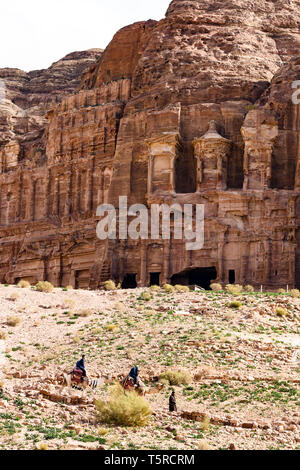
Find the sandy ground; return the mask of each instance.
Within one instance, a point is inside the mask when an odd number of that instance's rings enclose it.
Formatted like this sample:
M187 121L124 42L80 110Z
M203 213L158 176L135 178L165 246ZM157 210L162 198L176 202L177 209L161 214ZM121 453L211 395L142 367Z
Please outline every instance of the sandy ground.
M12 286L0 286L0 449L34 449L44 445L49 449L196 449L206 447L213 449L300 449L299 327L300 313L300 300L286 295L268 294L249 294L236 297L226 293L201 292L179 293L151 292L151 301L143 301L140 296L144 289L111 292L55 289L52 293L40 293L30 288L22 289ZM107 397L109 385L121 374L127 374L134 363L139 363L142 378L147 384L150 393L146 395L153 413L148 426L141 428L121 428L96 423L95 397ZM87 369L90 376L104 382L95 391L89 390L83 393L62 388L58 378L63 372L71 369L82 353L86 354ZM169 385L160 390L153 378L169 368L187 370L193 378L191 384L176 386L178 412L171 415L168 410ZM202 419L194 421L187 419L192 411L207 416L212 422L207 426L203 426ZM276 315L277 307L286 307L289 315L281 318ZM231 309L229 305L233 299L243 302L240 310ZM11 316L16 318L17 326L8 325Z

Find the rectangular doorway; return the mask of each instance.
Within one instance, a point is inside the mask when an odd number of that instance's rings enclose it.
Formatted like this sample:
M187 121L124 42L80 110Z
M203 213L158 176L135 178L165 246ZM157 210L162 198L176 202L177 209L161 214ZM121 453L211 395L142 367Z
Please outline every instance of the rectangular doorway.
M160 274L162 273L158 272L154 272L156 273L150 273L150 286L156 285L159 286L160 284Z
M229 280L229 284L235 284L235 279L236 281L235 274L235 270L229 270L229 274L228 276Z

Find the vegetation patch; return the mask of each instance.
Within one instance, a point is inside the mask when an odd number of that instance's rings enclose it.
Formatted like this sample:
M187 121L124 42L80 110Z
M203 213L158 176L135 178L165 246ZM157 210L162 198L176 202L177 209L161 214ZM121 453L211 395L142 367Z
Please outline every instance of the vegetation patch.
M95 404L97 411L97 417L100 422L120 426L137 427L146 426L148 423L152 413L150 409L149 404L144 397L140 396L135 391L125 392L120 385L116 385L110 388L110 399L106 402L103 400L97 400Z

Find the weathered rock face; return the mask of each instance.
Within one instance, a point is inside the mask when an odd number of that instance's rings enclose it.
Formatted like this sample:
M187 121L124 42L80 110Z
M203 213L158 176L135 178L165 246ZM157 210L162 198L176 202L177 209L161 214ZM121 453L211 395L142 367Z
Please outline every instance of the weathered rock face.
M78 87L82 75L86 70L90 66L100 57L103 51L102 49L92 49L90 50L71 53L53 64L48 69L42 70L38 70L26 73L18 69L0 69L0 79L5 81L7 88L7 98L24 110L36 106L40 107L48 104L59 103L62 99L75 91Z
M20 152L27 153L36 141L41 138L47 123L46 113L55 103L59 103L62 99L77 90L83 72L101 56L102 49L91 49L93 50L72 53L52 65L49 69L43 70L39 70L27 73L17 69L0 69L0 81L5 84L5 88L4 95L0 101L0 143L17 142L20 144Z
M65 99L48 114L49 121L42 139L45 150L41 150L40 143L28 145L21 158L15 158L18 143L12 137L1 147L3 172L1 206L1 277L11 281L23 277L32 281L46 278L58 285L74 284L79 287L96 287L111 276L126 286L163 282L197 283L206 287L212 279L260 285L270 288L300 285L299 178L299 106L292 103L292 82L299 78L300 14L299 1L259 1L173 0L164 20L137 23L119 31L101 57L82 77L80 92ZM186 251L185 240L99 241L96 236L96 208L103 201L118 206L119 195L128 196L128 202L151 205L155 203L205 204L205 244L202 250ZM24 138L35 130L31 121Z

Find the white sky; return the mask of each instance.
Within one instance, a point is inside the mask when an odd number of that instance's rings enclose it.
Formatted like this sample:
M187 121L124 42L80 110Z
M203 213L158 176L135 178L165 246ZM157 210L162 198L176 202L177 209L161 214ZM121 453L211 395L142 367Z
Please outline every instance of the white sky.
M43 0L11 0L7 1L1 0L0 9L0 68L7 67L19 68L26 71L34 70L48 67L54 62L71 52L95 48L105 48L116 32L122 27L137 21L163 18L171 0L53 0L49 1Z

